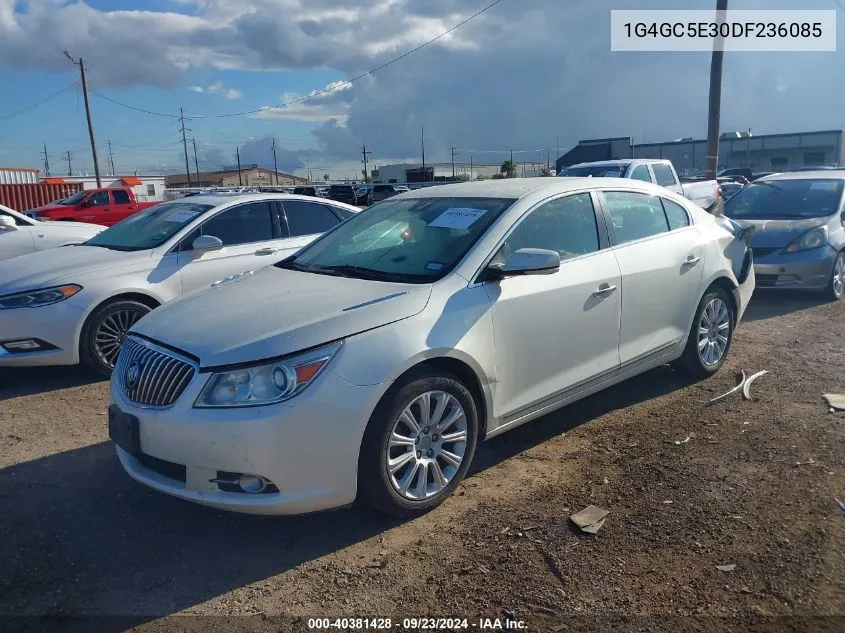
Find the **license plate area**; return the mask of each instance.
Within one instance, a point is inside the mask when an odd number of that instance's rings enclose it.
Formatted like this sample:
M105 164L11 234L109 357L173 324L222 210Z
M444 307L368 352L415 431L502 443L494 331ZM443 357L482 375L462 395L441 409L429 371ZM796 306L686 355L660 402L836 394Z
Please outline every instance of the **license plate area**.
M139 426L140 426L139 420L134 416L123 412L113 404L108 408L109 433L109 437L115 444L125 451L135 456L141 455Z

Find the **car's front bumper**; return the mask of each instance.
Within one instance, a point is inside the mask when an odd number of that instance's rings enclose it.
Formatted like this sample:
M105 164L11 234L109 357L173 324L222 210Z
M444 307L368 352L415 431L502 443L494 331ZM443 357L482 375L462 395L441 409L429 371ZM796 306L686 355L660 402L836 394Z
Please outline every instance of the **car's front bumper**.
M795 253L786 253L778 252L762 255L755 254L755 271L757 288L797 289L804 290L822 290L826 288L830 280L837 252L831 247L827 245L821 248Z
M255 514L300 514L348 505L356 499L358 459L362 437L371 412L388 385L353 386L327 369L301 394L287 402L265 407L218 409L196 409L191 407L211 374L197 373L175 405L166 409L143 408L128 401L120 391L117 380L112 380L112 401L121 411L138 419L141 454L135 456L118 447L117 452L123 466L132 478L156 490L182 499L225 510ZM277 487L270 492L251 493L232 490L233 486L219 483L221 479L234 480L238 474L263 477Z
M0 367L17 367L47 365L72 365L79 362L78 346L79 334L85 315L85 311L71 299L54 304L33 308L20 308L8 310L0 310ZM37 339L50 344L52 348L45 351L32 351L11 353L1 345L6 342L26 340Z

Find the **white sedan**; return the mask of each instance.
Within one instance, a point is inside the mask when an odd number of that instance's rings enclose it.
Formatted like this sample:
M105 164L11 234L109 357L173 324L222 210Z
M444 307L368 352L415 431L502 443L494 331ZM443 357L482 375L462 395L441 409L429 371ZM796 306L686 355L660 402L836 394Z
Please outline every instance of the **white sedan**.
M157 306L229 276L259 269L297 251L323 232L332 229L360 210L345 204L282 194L254 194L234 196L196 196L155 206L135 214L78 245L18 257L0 266L0 366L59 365L82 363L95 372L105 376L110 374L128 328Z
M0 204L0 262L5 260L22 255L86 241L106 228L100 225L72 222L43 222L32 219Z
M302 513L346 505L358 498L392 514L408 516L434 508L453 491L469 469L477 443L668 361L701 378L720 369L756 283L745 231L725 218L716 218L677 194L648 183L602 178L538 178L455 184L401 194L372 206L284 261L166 305L133 326L112 377L109 427L122 465L133 478L164 493L219 508L252 513Z

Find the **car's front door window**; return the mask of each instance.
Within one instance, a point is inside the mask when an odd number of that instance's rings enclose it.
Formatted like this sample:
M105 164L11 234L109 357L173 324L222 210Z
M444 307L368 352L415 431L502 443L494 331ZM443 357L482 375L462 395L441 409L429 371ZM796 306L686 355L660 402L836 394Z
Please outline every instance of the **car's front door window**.
M93 206L105 206L110 204L110 196L108 191L98 191L90 196L88 199L89 204Z
M545 203L532 211L514 230L500 249L492 263L502 265L511 254L522 248L537 248L557 251L563 260L598 251L600 246L595 213L590 194L582 193L559 198Z

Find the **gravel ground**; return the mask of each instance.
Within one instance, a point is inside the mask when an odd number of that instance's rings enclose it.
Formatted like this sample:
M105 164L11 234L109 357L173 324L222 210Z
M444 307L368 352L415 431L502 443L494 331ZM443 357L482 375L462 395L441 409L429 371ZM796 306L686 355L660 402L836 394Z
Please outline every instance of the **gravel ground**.
M845 390L845 304L757 295L737 333L727 366L711 380L692 383L668 368L657 369L488 442L479 449L472 473L450 500L430 514L407 523L390 520L359 508L296 518L248 517L217 512L160 495L132 482L118 464L106 430L107 384L89 381L75 368L0 371L0 629L191 631L306 629L308 617L445 617L468 618L469 629L479 630L480 618L522 621L531 630L627 630L845 631L845 515L833 498L845 499L845 414L828 414L820 394ZM751 402L737 396L708 407L706 401L733 386L738 370L771 372L754 383ZM611 511L596 536L580 534L567 517L591 503Z

